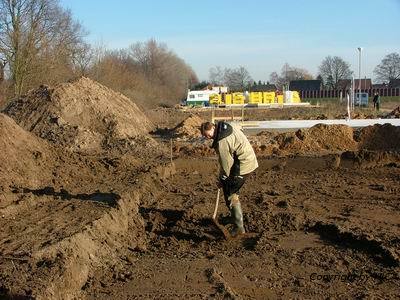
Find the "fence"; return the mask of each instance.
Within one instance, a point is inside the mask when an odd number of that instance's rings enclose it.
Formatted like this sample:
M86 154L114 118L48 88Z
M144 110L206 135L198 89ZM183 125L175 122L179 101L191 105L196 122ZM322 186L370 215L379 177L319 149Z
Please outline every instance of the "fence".
M339 98L340 96L344 97L347 93L350 90L315 90L311 91L299 91L301 98L301 99L314 98ZM369 94L369 96L373 96L376 92L378 92L380 96L396 97L400 96L400 88L378 88L376 89L361 89L361 92L365 92ZM360 91L356 88L355 92L357 93Z

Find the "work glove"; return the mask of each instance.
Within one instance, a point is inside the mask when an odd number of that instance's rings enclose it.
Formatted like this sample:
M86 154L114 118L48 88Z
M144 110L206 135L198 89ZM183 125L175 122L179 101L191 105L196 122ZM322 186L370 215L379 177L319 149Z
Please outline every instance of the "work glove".
M228 179L228 177L227 176L223 174L224 175L220 175L217 181L217 184L216 184L218 188L222 188L224 185L225 183L225 186Z

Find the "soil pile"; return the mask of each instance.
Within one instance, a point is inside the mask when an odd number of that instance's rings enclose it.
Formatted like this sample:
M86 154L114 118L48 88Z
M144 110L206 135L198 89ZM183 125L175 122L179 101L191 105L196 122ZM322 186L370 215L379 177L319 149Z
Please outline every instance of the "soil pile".
M376 124L376 125L363 128L355 132L354 136L359 143L359 149L370 150L388 151L393 150L400 150L400 127L397 127L390 124L386 124L382 125Z
M11 185L36 186L39 182L39 177L45 181L49 181L51 177L52 165L50 146L46 142L27 132L17 125L14 120L3 114L0 114L0 179L1 183L0 188Z
M80 299L81 288L91 277L91 272L100 266L109 270L117 264L120 249L129 247L131 249L141 248L144 243L144 230L143 221L138 212L138 206L142 198L150 192L146 190L155 185L153 180L160 178L173 169L170 165L158 167L162 162L158 158L156 162L146 160L149 149L142 146L141 156L131 154L112 156L108 152L97 155L66 151L61 147L51 144L20 127L14 120L4 114L0 114L0 228L0 298L43 299Z
M340 150L354 149L356 147L356 143L353 139L353 131L350 127L343 125L331 125L317 124L306 131L302 130L298 130L295 135L302 143L301 149L312 151L325 150L333 151ZM291 148L291 145L283 145L283 148Z
M173 130L176 136L190 138L197 138L201 137L200 128L201 124L205 121L202 118L196 115L191 115L184 120L176 126Z
M257 141L254 141L256 152L264 152L284 154L293 153L303 153L330 152L352 150L357 149L357 144L353 137L353 129L344 125L330 125L318 124L308 129L301 129L294 132L275 134L264 131L258 134Z
M273 153L278 154L286 154L328 152L336 152L360 150L387 151L398 151L400 148L400 128L389 124L369 126L361 129L355 130L345 125L327 125L319 124L308 129L301 129L295 132L277 134L266 131L259 133L256 138L249 137L257 152L269 155Z
M373 119L377 117L373 114L367 114L359 112L358 113L352 112L351 117L353 119ZM343 115L343 117L341 118L346 119L347 117L347 115Z
M387 115L388 118L400 118L400 106L398 106Z
M145 111L146 115L154 125L158 128L165 128L163 129L173 128L179 123L186 118L191 115L183 109L177 108L171 108L160 107Z
M303 154L323 154L339 152L363 150L382 151L398 151L400 148L400 128L389 124L369 126L361 129L355 130L347 125L332 125L318 124L308 129L300 129L294 132L288 132L280 133L267 131L263 131L254 136L249 135L248 138L254 149L257 155L268 156L274 154L278 155ZM179 153L185 155L214 155L215 151L208 146L210 145L199 139L191 141L186 140L175 143L173 149L175 153ZM198 131L198 127L192 127ZM191 137L196 138L193 134Z
M153 126L148 119L130 99L102 85L87 78L83 77L74 82L61 84L53 88L42 86L22 97L11 102L5 109L5 113L14 118L19 125L41 137L74 150L98 150L118 141L144 136Z

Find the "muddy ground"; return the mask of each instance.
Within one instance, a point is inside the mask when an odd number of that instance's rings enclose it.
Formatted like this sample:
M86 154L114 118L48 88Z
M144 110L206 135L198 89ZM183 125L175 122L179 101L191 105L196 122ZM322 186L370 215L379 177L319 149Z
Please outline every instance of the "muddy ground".
M103 104L113 92L85 79L46 92L14 102L6 115L0 114L1 147L0 151L0 299L188 299L369 298L397 299L400 282L400 198L400 129L392 126L374 126L358 132L344 127L318 126L310 130L281 134L265 132L250 138L261 165L241 190L241 198L247 235L239 239L226 240L211 220L217 193L215 182L218 167L215 154L204 141L198 138L197 123L208 117L201 114L179 123L193 113L163 109L146 112L148 120L123 98L118 98L131 112L136 121L154 125L153 135L139 133L118 116L120 111ZM97 112L98 116L82 123L67 104L80 99L82 94L88 99L82 109ZM219 222L229 227L228 211L221 198L218 216ZM91 144L81 144L80 133L96 137ZM41 107L42 100L49 105L41 117L31 104ZM300 116L308 115L310 110L301 110ZM289 112L280 110L277 119ZM254 118L262 117L258 110ZM127 136L119 134L121 127ZM110 118L114 126L108 128Z
M400 164L391 162L379 166L379 161L370 160L368 164L363 165L344 155L338 164L331 161L337 159L335 155L320 157L304 157L260 159L260 167L252 178L246 184L241 195L248 237L227 241L210 221L217 193L213 175L218 170L214 159L179 159L175 161L177 173L157 187L157 195L143 199L139 211L145 222L147 248L140 252L128 252L121 258L124 262L121 273L97 272L85 291L88 299L152 299L157 298L174 299L191 298L196 299L221 298L250 299L285 298L394 298L398 297L399 273L399 197ZM222 202L219 212L219 221L224 224L227 220L228 210Z

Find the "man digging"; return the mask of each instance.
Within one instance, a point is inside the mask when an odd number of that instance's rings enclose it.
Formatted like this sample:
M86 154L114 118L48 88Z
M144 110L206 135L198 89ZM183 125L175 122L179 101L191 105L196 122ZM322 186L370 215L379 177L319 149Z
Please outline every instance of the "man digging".
M253 149L245 135L240 129L225 122L218 122L216 125L210 122L201 123L201 134L208 139L213 139L212 148L214 148L218 155L220 167L220 172L217 184L218 188L222 187L226 204L230 212L234 227L230 234L234 237L245 233L243 222L243 215L239 198L239 191L245 182L247 176L259 166Z

